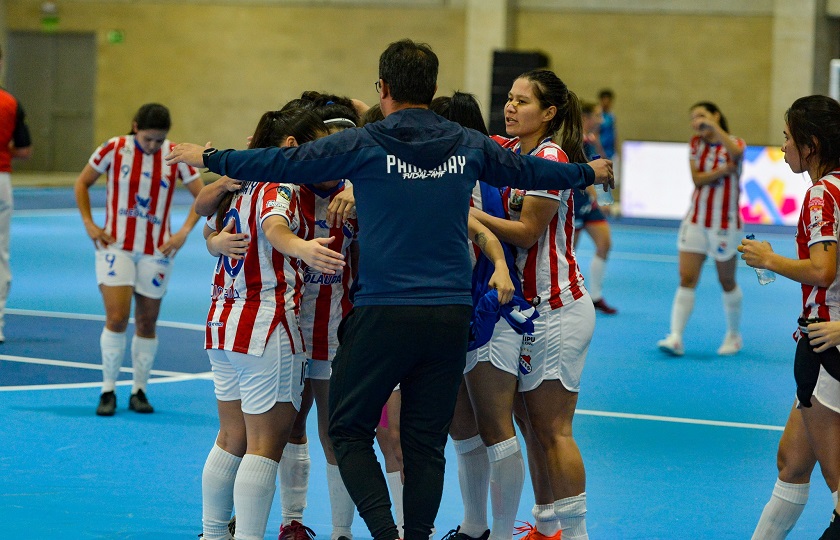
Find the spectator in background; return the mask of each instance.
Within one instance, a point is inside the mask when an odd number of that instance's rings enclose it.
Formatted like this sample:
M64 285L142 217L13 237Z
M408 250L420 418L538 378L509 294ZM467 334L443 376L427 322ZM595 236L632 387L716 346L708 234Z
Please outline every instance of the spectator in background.
M0 87L0 343L4 343L4 313L11 282L11 276L9 248L11 215L13 206L13 198L10 174L12 170L11 165L12 159L29 159L32 154L32 145L29 131L25 121L25 114L18 100L11 94ZM0 49L0 69L2 69L2 49Z
M603 120L600 127L599 135L600 143L604 151L603 157L612 160L616 152L617 136L615 116L612 109L615 97L614 92L610 89L602 89L599 93L599 102L601 109Z

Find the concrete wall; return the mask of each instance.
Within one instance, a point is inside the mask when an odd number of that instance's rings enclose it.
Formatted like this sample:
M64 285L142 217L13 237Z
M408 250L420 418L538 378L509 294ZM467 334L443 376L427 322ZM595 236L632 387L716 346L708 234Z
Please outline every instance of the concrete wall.
M476 35L467 20L471 3L464 0L325 0L312 2L220 0L213 3L106 0L59 0L60 32L95 32L98 46L94 145L125 130L138 105L157 100L173 109L173 139L242 147L261 113L297 96L304 89L329 90L374 103L378 55L388 42L404 37L429 42L441 58L440 93L458 89L482 93L464 62L480 55L468 49L467 34ZM614 88L620 136L625 139L686 140L688 136L688 107L698 99L716 101L728 117L732 131L753 144L778 144L771 120L783 112L774 101L774 32L780 32L776 14L783 0L641 0L634 2L611 0L510 0L512 10L505 10L503 1L497 8L508 20L511 48L543 51L551 57L552 67L581 97L593 99L601 86ZM40 0L0 0L8 30L40 30ZM836 24L822 30L818 42L837 45ZM106 39L110 30L122 30L125 42L113 44ZM816 78L813 66L801 65L809 86Z

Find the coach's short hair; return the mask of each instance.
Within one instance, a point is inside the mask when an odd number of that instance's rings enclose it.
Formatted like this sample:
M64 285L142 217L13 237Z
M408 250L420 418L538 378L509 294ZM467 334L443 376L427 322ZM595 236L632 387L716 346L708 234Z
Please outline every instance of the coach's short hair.
M438 69L439 65L438 58L428 45L424 43L416 43L408 39L404 39L390 44L380 57L379 70L379 78L388 84L391 96L396 101L402 103L430 105L436 90Z

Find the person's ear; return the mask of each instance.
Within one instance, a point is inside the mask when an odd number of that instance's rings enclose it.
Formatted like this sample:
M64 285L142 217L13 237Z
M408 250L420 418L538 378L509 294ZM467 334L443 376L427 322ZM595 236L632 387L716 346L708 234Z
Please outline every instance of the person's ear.
M546 122L550 122L555 116L557 112L557 107L553 105L547 108L544 112L544 116L543 120Z
M294 136L287 136L283 141L283 146L286 147L295 147L299 146L299 145Z

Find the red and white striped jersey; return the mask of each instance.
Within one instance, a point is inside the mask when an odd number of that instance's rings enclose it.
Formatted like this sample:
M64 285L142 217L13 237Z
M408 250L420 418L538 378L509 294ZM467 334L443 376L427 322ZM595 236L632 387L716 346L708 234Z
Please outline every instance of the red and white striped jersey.
M742 157L737 160L737 171L722 177L712 184L707 184L695 189L692 196L692 202L686 219L705 227L724 230L739 229L742 225L739 206L740 190L739 180L741 172ZM724 168L733 161L724 144L713 144L706 142L701 136L694 136L690 142L690 161L697 166L699 172L708 172ZM746 146L744 140L736 137L731 137L743 150Z
M507 188L503 196L503 201L510 220L519 220L525 195L549 198L559 202L558 212L552 219L542 237L529 250L517 249L516 258L517 270L521 276L524 296L529 300L539 297L541 303L548 302L552 310L564 306L582 297L585 293L584 280L577 263L573 248L574 234L574 206L572 190L535 190L529 191ZM568 163L568 157L559 145L546 138L529 154L553 161ZM509 139L495 135L493 139L504 147L518 153L520 149L519 138Z
M303 273L304 284L300 320L308 357L314 360L333 360L338 346L337 332L340 321L353 307L348 296L354 273L350 253L351 244L357 239L358 224L356 219L346 220L340 227L328 227L326 219L328 205L345 187L343 180L333 190L321 191L309 186L286 185L292 192L291 206L296 207L299 217L299 226L295 232L301 239L328 238L334 236L335 240L327 247L337 252L344 254L346 265L342 271L333 275L321 273L300 261Z
M144 153L131 134L110 139L98 148L89 159L90 166L101 174L107 173L107 199L104 231L116 239L115 245L126 251L154 255L157 249L168 240L170 233L170 209L176 181L180 178L184 185L199 178L197 169L185 164L166 165L164 160L174 146L167 138L159 151L151 155Z
M810 258L810 245L821 242L838 242L840 231L840 171L833 171L822 178L806 191L796 232L797 253L800 260ZM801 284L803 306L802 317L807 318L819 317L825 320L840 320L840 259L839 257L836 278L828 288L805 284Z
M272 247L261 228L264 220L271 216L280 216L287 220L292 228L297 226L296 208L290 205L292 193L288 186L264 183L245 183L243 188L235 195L225 219L235 221L234 233L246 232L251 239L245 257L238 261L220 255L214 274L205 340L205 349L220 349L259 356L263 354L268 339L275 330L285 332L294 354L305 349L298 321L303 283L303 276L299 269L299 260L283 255ZM214 229L213 218L207 224Z

